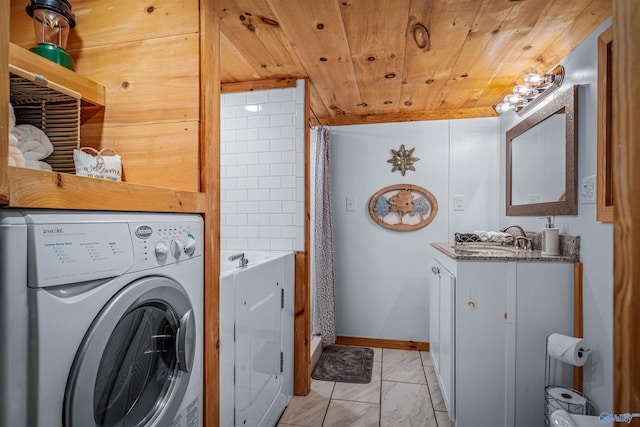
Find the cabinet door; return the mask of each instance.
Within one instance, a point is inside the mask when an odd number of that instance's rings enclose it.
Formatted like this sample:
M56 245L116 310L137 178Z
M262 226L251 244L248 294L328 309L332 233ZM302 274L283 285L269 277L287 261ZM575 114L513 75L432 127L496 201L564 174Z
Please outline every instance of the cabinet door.
M507 368L507 263L484 262L460 262L457 270L455 314L456 318L456 334L455 338L456 352L455 363L456 423L457 427L491 426L497 427L506 425L507 398L506 394Z
M516 329L514 362L515 404L515 425L519 427L535 427L543 425L545 397L544 386L546 337L552 333L558 333L573 336L573 263L517 263ZM573 377L573 366L553 360L550 383L571 386Z
M438 375L440 371L439 358L440 329L439 328L439 291L440 283L439 264L434 261L431 268L430 280L429 309L429 345L431 358L434 369Z
M441 391L449 414L450 419L455 419L455 398L454 385L455 361L455 278L450 272L440 267L439 306L440 313L439 320L439 356L440 368L439 375L441 387Z
M455 277L435 259L431 270L430 299L430 349L432 362L436 373L443 397L450 419L454 419L455 396L454 387L455 359Z

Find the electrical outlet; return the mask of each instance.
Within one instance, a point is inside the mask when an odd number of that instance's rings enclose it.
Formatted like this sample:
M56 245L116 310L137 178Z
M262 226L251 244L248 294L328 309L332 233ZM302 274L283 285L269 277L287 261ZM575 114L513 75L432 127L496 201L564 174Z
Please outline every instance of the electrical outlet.
M582 204L594 204L596 201L596 176L594 175L592 176L584 177L582 181L581 193L582 199Z
M355 203L355 198L350 196L347 196L346 199L346 211L354 211L356 210Z
M455 195L454 198L454 211L464 211L464 195Z

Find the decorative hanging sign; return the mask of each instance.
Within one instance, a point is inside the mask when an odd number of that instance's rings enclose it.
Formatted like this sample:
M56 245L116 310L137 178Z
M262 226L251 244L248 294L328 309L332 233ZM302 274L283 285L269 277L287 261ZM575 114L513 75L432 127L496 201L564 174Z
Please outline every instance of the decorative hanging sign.
M393 157L386 162L393 164L392 173L399 170L404 177L407 170L415 171L414 163L420 160L419 158L411 156L416 148L412 148L407 151L403 143L397 151L392 149L390 150L393 155Z
M371 198L369 202L369 213L373 220L382 227L397 231L409 231L419 229L429 224L434 218L438 209L438 204L434 195L427 190L419 186L408 184L396 184L384 188L375 193Z

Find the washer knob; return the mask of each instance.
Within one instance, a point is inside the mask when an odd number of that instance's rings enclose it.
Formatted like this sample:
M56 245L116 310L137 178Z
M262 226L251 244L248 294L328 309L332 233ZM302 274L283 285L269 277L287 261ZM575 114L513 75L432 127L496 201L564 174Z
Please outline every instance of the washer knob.
M184 247L181 241L177 240L173 240L170 246L170 250L172 255L175 259L179 259L181 255L184 251Z
M165 260L169 252L169 248L164 242L160 242L156 245L155 250L155 254L157 259L162 260L160 261Z
M192 234L188 234L184 245L184 251L187 255L191 257L194 253L196 249L196 242L195 238Z

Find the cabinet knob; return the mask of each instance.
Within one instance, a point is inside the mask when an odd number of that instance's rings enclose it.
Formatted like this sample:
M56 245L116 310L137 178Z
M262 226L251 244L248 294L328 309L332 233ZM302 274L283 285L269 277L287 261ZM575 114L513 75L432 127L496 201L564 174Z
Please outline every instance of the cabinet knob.
M476 303L475 301L471 300L470 299L467 303L468 307L472 309L475 309L477 304Z

